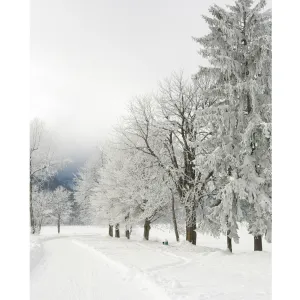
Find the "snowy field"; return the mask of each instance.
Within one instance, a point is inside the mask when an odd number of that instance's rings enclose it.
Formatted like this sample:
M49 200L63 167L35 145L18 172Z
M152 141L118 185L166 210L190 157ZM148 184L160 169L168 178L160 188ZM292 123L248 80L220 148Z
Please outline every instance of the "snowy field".
M31 300L53 300L126 299L131 300L140 299L191 299L240 300L271 299L271 244L263 243L264 252L253 252L253 238L243 228L239 233L241 238L239 245L233 243L233 254L226 252L226 238L217 239L207 236L198 234L197 246L191 245L184 241L179 243L175 242L174 232L165 227L153 225L150 234L150 241L142 241L143 228L133 228L131 240L125 239L122 227L120 239L108 237L108 229L103 227L66 226L61 228L61 235L57 234L56 227L43 227L40 236L31 236ZM169 246L162 245L163 239L168 239Z

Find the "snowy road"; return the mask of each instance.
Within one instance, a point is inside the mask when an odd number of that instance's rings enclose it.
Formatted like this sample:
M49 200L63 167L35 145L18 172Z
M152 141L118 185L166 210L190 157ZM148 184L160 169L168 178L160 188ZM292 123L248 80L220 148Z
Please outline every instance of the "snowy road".
M109 264L105 259L73 242L71 238L61 238L57 239L53 239L44 242L43 256L39 263L31 273L31 300L87 300L98 299L155 299L153 294L140 284L134 281L128 281L126 277L116 268Z
M242 242L238 245L234 244L235 253L231 255L224 250L226 240L199 235L198 245L196 247L185 242L176 243L172 231L151 229L151 241L142 241L142 229L136 228L129 241L125 237L117 238L111 238L107 236L107 228L95 227L62 227L62 233L59 237L55 232L55 227L44 228L41 236L31 236L31 300L94 300L134 299L173 300L271 300L271 245L264 243L265 251L258 253L253 251L253 238L241 230ZM163 246L161 240L169 239L169 246Z

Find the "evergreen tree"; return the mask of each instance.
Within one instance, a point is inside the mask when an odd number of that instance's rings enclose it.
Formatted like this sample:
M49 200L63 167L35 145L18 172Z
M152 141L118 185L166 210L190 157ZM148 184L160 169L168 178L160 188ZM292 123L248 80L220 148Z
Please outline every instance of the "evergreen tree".
M216 105L209 113L219 120L219 126L216 126L215 138L219 141L221 146L214 154L218 153L218 161L217 165L219 173L219 191L218 196L220 203L214 209L215 218L219 218L221 226L227 233L229 238L234 237L238 242L237 229L237 222L247 220L249 224L249 230L254 236L256 240L260 240L268 227L270 231L271 217L271 62L271 11L263 11L267 1L261 0L255 5L253 0L237 0L233 6L228 6L227 10L216 5L210 6L211 17L204 16L205 21L209 24L210 33L204 37L194 39L201 45L200 54L208 59L217 78L218 88L213 91L218 97ZM199 74L208 70L201 68ZM261 250L261 246L254 249Z
M104 164L104 158L103 151L97 149L93 154L86 162L82 168L80 168L74 179L74 186L75 184L74 193L75 201L78 208L80 212L80 219L81 223L86 224L92 224L95 219L96 214L94 205L93 204L94 197L96 193L96 189L99 185L101 172L100 171Z
M72 225L82 225L80 210L80 206L79 205L75 200L74 192L71 192L69 198L71 209L70 217L69 218L69 224Z

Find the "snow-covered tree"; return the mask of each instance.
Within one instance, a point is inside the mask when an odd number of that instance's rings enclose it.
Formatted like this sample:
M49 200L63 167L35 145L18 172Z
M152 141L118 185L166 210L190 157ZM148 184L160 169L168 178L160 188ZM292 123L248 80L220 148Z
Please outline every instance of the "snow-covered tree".
M210 29L210 34L195 40L201 45L200 54L207 59L211 64L210 72L214 72L219 86L211 91L211 95L215 95L219 98L214 107L205 112L220 123L216 126L215 137L220 146L215 150L216 170L218 169L218 195L219 203L214 210L214 215L219 219L222 229L227 232L229 239L233 238L238 241L237 228L238 221L248 220L249 224L249 231L254 235L255 245L255 250L261 250L261 237L271 225L271 85L271 10L263 11L266 4L265 0L258 1L255 5L253 0L237 0L233 6L228 6L227 10L216 5L210 6L211 17L203 16ZM206 72L207 68L201 68L199 74Z
M96 190L100 183L100 171L104 164L104 160L105 160L103 151L98 148L86 162L82 168L81 167L75 176L74 182L75 186L74 198L76 202L79 206L80 213L80 217L81 221L85 224L91 224L95 221L96 213L95 207L93 201Z
M211 170L201 168L201 166L196 167L196 161L205 154L203 146L207 139L211 138L211 134L210 130L205 123L201 123L196 117L199 110L201 110L206 100L201 93L199 86L184 79L182 72L173 75L160 84L158 92L154 96L141 97L132 102L130 107L129 114L125 119L123 126L119 131L124 143L129 147L137 150L147 155L148 159L152 159L158 167L162 169L167 177L172 181L172 193L176 192L181 203L185 209L186 215L186 239L191 243L196 244L196 214L200 199L205 187L212 178L213 174ZM169 198L173 194L169 194Z
M81 217L82 215L80 209L80 205L76 202L74 194L74 192L73 190L70 194L71 210L72 211L70 215L69 222L70 225L83 225L84 223Z
M116 235L119 236L119 223L125 220L125 218L128 214L126 203L126 185L127 179L122 171L123 171L124 164L126 157L120 153L113 149L111 149L110 153L107 154L107 160L102 172L100 183L97 189L96 197L98 198L98 204L100 212L99 216L103 219L107 220L109 228L109 235L113 237L113 226L116 225Z
M36 185L34 185L32 189L32 206L36 233L39 234L44 221L51 216L51 208L52 192L47 190L43 190L41 189Z
M30 217L31 233L36 233L37 224L35 222L35 218L33 208L33 203L32 198L34 185L40 186L51 177L52 177L61 169L65 166L68 160L61 159L56 156L54 150L54 144L52 138L50 134L46 129L44 122L38 119L34 119L30 124Z
M57 224L58 233L60 233L60 228L61 224L67 221L71 213L71 204L69 200L70 192L66 189L61 186L59 186L54 190L52 194L51 205L51 213L52 217L56 220Z
M211 17L203 16L209 26L210 32L205 37L194 39L201 45L200 54L209 61L210 66L201 68L191 81L185 80L182 73L174 74L160 84L156 93L134 99L129 107L128 113L117 131L117 140L105 150L105 163L93 159L82 168L77 176L75 197L85 211L97 211L99 217L108 221L109 235L113 235L113 225L116 229L116 236L119 236L119 224L125 223L127 236L132 225L144 222L144 237L148 239L151 222L162 217L173 221L174 227L177 228L175 208L175 200L185 212L186 239L196 245L196 230L217 236L223 233L227 235L228 250L232 251L232 240L239 242L238 229L239 222L248 222L249 232L254 235L255 250L261 250L261 237L271 233L271 52L271 11L263 11L267 2L260 0L256 4L251 0L236 0L235 4L224 9L216 5L210 6ZM177 241L179 232L175 229Z

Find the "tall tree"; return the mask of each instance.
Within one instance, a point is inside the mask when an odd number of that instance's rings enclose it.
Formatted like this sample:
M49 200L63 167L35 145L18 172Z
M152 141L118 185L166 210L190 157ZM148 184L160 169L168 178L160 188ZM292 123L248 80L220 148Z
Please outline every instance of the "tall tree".
M183 73L173 74L170 79L165 80L160 86L159 90L155 95L136 99L130 106L129 114L122 127L119 131L124 143L129 147L137 150L152 158L159 167L164 170L165 174L170 177L178 194L181 204L184 206L186 214L186 239L191 243L196 244L196 211L199 204L200 194L204 191L203 187L208 183L214 173L206 170L204 172L195 166L196 160L204 153L201 149L202 143L211 136L204 123L203 125L196 119L197 111L202 109L204 98L199 96L199 85L187 82L183 77Z
M248 219L250 232L254 235L255 244L259 244L254 250L261 250L261 236L271 224L271 150L270 146L271 128L271 10L263 11L266 4L265 0L258 1L255 6L253 0L237 0L233 6L228 6L227 10L216 5L210 6L211 17L204 16L205 21L209 24L210 33L204 37L194 39L201 45L200 54L209 60L218 79L218 102L213 111L219 120L215 138L220 142L218 166L221 170L219 196L220 202L215 208L223 229L227 232L229 238L234 237L237 241L237 221ZM263 171L262 166L267 169ZM199 72L203 72L203 67Z
M120 151L116 149L111 149L110 154L103 172L100 188L100 192L105 194L105 198L101 203L102 210L107 212L109 225L116 224L116 229L118 224L125 221L127 227L130 228L133 222L137 223L144 222L144 238L149 240L150 224L155 221L163 215L164 209L169 203L169 198L164 197L163 192L165 188L160 180L157 179L161 170L154 167L153 164L146 155L135 150L124 150ZM128 238L129 231L126 233Z

